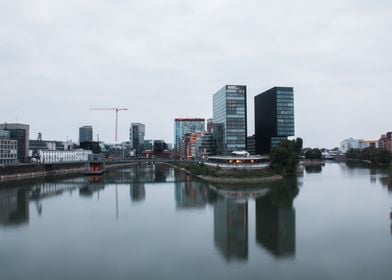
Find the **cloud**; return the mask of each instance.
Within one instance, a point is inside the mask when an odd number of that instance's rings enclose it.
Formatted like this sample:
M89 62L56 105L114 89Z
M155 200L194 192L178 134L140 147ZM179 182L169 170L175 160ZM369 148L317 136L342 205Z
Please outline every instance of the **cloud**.
M39 130L46 138L63 139L67 136L76 140L79 126L91 123L104 141L113 141L114 115L109 112L90 112L89 107L128 107L129 111L120 113L120 139L127 140L129 122L145 122L147 137L172 141L174 117L212 117L212 94L226 84L244 84L248 86L249 112L249 135L253 132L253 96L275 85L291 86L295 87L296 131L309 146L335 146L345 137L375 138L390 128L387 118L392 98L390 93L392 68L391 63L392 41L389 30L392 25L392 5L387 1L331 1L325 2L304 0L294 1L183 1L178 0L156 1L81 1L17 0L12 2L0 0L0 120L9 122L15 119L31 124L32 138Z

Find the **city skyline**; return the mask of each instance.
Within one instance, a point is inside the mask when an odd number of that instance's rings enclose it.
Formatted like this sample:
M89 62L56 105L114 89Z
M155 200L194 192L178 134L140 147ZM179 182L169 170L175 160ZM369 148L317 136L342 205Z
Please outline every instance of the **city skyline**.
M389 92L392 67L389 62L392 40L389 35L389 28L392 24L392 3L388 1L331 1L320 3L305 1L221 1L202 1L194 2L168 0L164 4L153 1L107 3L92 1L14 1L0 1L0 56L1 98L0 123L29 123L31 140L40 132L45 139L78 141L78 128L86 123L94 126L94 140L98 133L102 141L113 142L115 116L110 112L88 111L93 107L127 107L130 111L119 113L119 141L127 141L130 122L137 121L146 124L149 139L163 139L173 144L173 119L178 118L212 118L212 93L225 84L243 84L247 86L248 136L254 133L253 99L256 94L275 86L290 86L296 89L295 108L296 136L304 138L304 145L331 148L339 146L340 141L349 137L364 139L377 139L382 132L391 130L388 117L392 96Z

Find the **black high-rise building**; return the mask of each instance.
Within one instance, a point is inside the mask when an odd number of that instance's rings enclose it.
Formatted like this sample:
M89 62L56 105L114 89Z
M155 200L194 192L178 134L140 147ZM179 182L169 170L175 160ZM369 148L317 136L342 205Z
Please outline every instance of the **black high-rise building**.
M255 97L255 132L256 154L266 154L270 153L271 149L278 145L283 140L287 139L288 136L294 136L294 96L292 87L274 87L256 96Z

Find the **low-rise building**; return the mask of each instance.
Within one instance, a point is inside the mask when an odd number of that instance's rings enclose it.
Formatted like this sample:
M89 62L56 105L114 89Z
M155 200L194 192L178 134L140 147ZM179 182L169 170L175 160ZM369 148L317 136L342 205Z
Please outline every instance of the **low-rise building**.
M92 151L79 149L79 150L68 151L50 150L39 150L38 153L40 162L45 163L51 163L68 162L87 161L89 153L90 154L92 154Z
M378 142L378 147L389 152L392 153L392 132L389 132L384 135L382 135Z
M340 144L340 151L344 154L348 152L349 150L354 149L359 149L361 150L369 147L370 145L368 142L362 139L358 139L351 138L343 140Z

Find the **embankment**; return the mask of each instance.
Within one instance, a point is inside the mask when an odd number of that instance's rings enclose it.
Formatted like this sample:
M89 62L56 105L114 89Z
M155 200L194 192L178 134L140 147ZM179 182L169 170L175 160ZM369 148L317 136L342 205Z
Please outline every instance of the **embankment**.
M45 164L41 163L23 164L10 165L0 166L0 182L29 179L44 177L77 174L82 173L84 166L85 162L74 162L70 163L49 163ZM138 164L134 162L110 162L106 164L106 170L116 169L133 165Z

